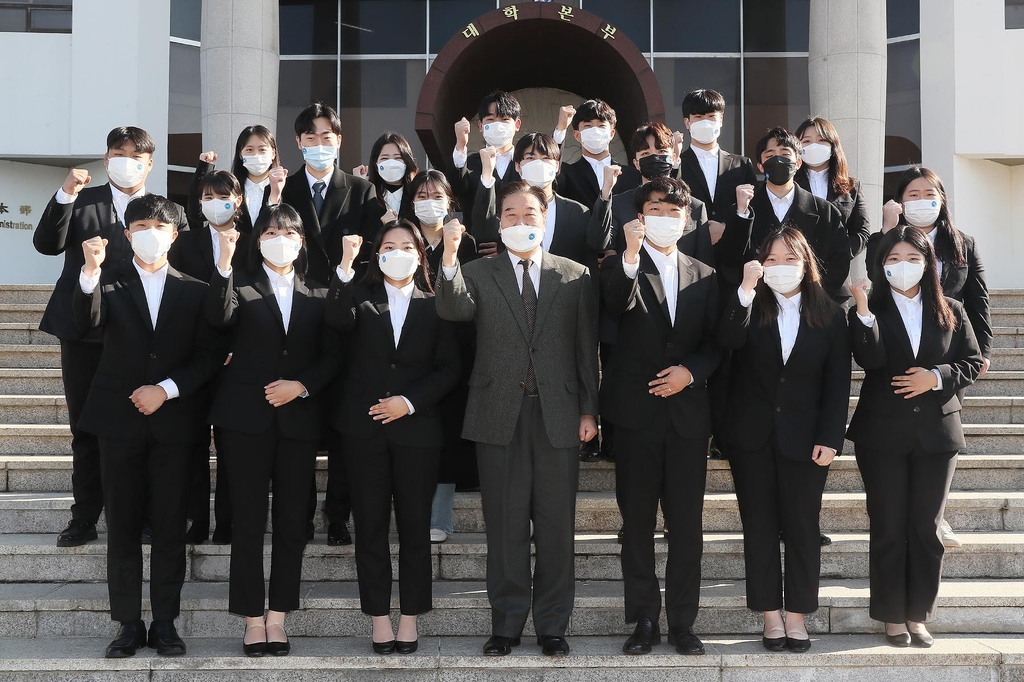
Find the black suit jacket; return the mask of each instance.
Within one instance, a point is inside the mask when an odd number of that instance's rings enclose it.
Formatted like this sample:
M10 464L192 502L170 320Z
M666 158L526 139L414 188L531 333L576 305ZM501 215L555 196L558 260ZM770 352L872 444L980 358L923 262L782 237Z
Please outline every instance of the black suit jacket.
M866 247L871 231L868 209L861 188L861 183L853 178L854 185L851 192L840 195L835 192L830 183L826 197L839 211L850 242L851 258L855 257ZM797 171L795 178L796 183L810 193L810 186L806 168L802 166Z
M912 450L917 443L927 453L947 453L962 449L965 445L960 414L964 390L978 379L983 360L976 338L959 302L947 298L957 318L956 330L941 330L925 308L919 350L915 358L899 309L891 298L882 305L872 299L871 311L877 316L874 324L869 330L860 320L854 308L849 311L851 342L854 358L866 373L858 404L846 437L861 446L885 452L904 453ZM939 370L943 380L942 390L927 392L910 400L894 393L892 378L915 366Z
M561 164L555 186L558 194L587 206L594 206L600 195L603 178L599 178L595 173L593 167L582 155L577 161L567 164ZM615 190L622 192L636 187L640 184L641 176L632 166L624 166L622 170L622 174L615 183Z
M311 281L295 279L289 328L285 331L279 307L267 275L261 265L255 272L233 271L227 279L214 272L206 302L206 317L214 327L231 328L232 361L223 369L217 384L209 421L212 425L252 434L264 433L276 417L281 436L291 439L319 442L322 435L326 389L338 372L340 337L325 324L326 288ZM280 379L300 381L310 396L296 399L276 409L266 400L264 386Z
M849 297L843 285L849 273L851 257L848 236L839 211L829 202L796 185L793 202L783 221L779 221L772 207L766 186L762 185L755 192L749 208L749 218L740 218L734 209L726 222L726 229L715 248L718 262L724 262L741 269L744 263L755 258L764 238L783 224L793 226L802 232L818 259L824 288L831 298L842 301Z
M437 403L457 385L461 374L460 357L453 324L438 318L433 295L414 287L399 342L396 349L387 293L383 284L370 288L350 283L342 283L336 276L329 291L326 312L327 323L346 336L348 350L336 403L331 412L331 425L341 433L369 439L382 428L390 442L409 447L440 447L444 445L443 426ZM392 396L404 396L413 405L415 412L386 425L374 420L367 412L379 399Z
M601 272L603 302L611 313L620 315L616 349L604 371L601 392L601 412L615 425L636 430L648 427L658 415L667 411L677 432L689 438L709 438L711 434L711 413L706 381L719 364L721 353L714 337L719 314L718 285L713 269L677 251L679 289L676 302L675 325L671 324L665 294L657 267L645 249L641 247L639 270L635 279L629 278L623 271L621 255L606 260ZM682 391L667 398L651 395L649 383L661 371L673 365L683 365L692 373L693 383Z
M372 244L381 225L375 190L368 181L335 168L327 188L321 215L317 215L313 203L311 189L304 166L295 173L289 175L282 193L282 202L290 205L299 213L305 230L308 261L307 276L315 282L329 282L334 268L340 263L342 255L342 236L358 234L364 238L364 245L357 257L357 271L361 272L367 262Z
M193 229L179 234L172 246L168 255L169 262L173 268L200 281L209 282L216 270L212 240L209 228L205 224ZM250 248L251 236L251 232L240 236L236 243L236 249L232 257L232 265L245 268Z
M206 226L207 222L202 210L201 197L199 186L204 177L215 170L215 164L199 161L190 184L186 211L189 225L192 230L199 231ZM252 232L253 226L245 200L245 181L239 178L243 195L243 201L239 218L236 223L236 229L246 235ZM264 190L261 211L267 207L271 190L269 183Z
M482 167L479 152L468 155L466 164L461 168L449 167L447 174L450 183L463 211L463 221L468 231L473 229L474 211L476 200L476 195L482 188L480 181ZM495 194L506 184L522 179L515 167L515 163L510 160L504 176L498 176L497 167L494 172L495 183L493 187ZM479 243L487 241L478 238Z
M787 363L783 363L780 332L777 319L762 327L754 311L755 305L745 308L740 303L737 292L733 290L718 327L718 340L722 347L733 351L725 423L728 445L747 451L761 450L772 437L781 454L788 459L810 461L815 445L824 445L842 451L850 396L851 366L847 324L843 311L836 307L831 325L824 328L812 328L802 316L795 342ZM757 296L774 295L767 287L760 287Z
M72 204L59 204L53 196L44 210L33 236L33 242L37 251L45 255L64 255L64 265L40 323L41 330L65 340L78 339L81 332L74 324L72 310L72 297L78 286L79 275L84 264L84 256L81 245L83 241L98 236L107 239L106 259L103 265L104 277L134 272L131 262L134 256L130 243L124 235L125 226L118 220L109 184L83 189ZM188 230L188 225L184 210L179 210L178 231ZM100 332L94 329L86 336L92 340L99 340Z
M130 267L111 283L99 286L92 294L84 294L77 282L72 296L73 322L82 332L93 329L102 330L103 353L79 422L79 427L102 438L120 440L149 435L161 442L183 444L197 442L206 423L206 386L223 363L226 353L222 337L207 324L203 312L208 286L169 267L158 312L156 328L153 328L145 292L137 271ZM136 409L128 397L143 385L155 385L169 377L178 386L179 397L165 402L153 415L145 416Z
M677 248L685 254L715 268L714 252L711 240L705 203L695 197L691 197L688 220L684 228L684 233L677 243ZM639 186L612 196L612 235L609 247L621 254L625 248L624 225L636 219L639 213L635 206L635 196Z
M743 156L732 154L719 148L718 176L714 197L712 197L699 162L692 148L688 146L681 155L679 168L672 174L688 184L693 196L708 206L708 220L715 220L724 223L731 213L735 212L736 197L735 192L737 186L744 184L757 184L757 175L751 160Z
M966 264L957 266L953 261L951 245L947 237L940 232L936 237L935 249L937 258L942 262L940 281L945 295L962 303L984 357L990 358L993 345L993 333L990 306L984 266L978 252L974 238L963 233ZM868 264L868 273L872 272L871 265L877 256L877 247L883 233L877 231L868 238L866 260ZM882 281L873 283L877 286L889 286L883 275Z

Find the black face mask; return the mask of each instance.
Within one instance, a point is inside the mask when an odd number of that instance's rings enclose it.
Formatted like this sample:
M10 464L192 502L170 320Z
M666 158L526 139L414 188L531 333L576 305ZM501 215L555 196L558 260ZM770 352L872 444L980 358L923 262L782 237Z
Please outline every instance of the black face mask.
M795 161L783 156L773 156L762 163L763 170L768 181L777 186L781 186L785 185L791 181L795 175L797 168Z
M658 177L667 176L672 169L672 165L669 159L669 155L649 155L638 160L639 169L643 177L649 180Z

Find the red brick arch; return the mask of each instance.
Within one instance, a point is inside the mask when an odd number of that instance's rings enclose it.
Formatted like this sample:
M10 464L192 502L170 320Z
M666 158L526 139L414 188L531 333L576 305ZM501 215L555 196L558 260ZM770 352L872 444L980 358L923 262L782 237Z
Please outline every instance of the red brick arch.
M665 112L661 90L646 57L624 33L592 13L555 3L526 2L491 11L473 20L441 49L425 78L417 104L415 129L433 165L442 167L450 163L450 152L454 145L453 124L464 116L472 119L480 99L495 88L510 91L538 87L551 87L575 93L581 97L605 99L617 112L617 128L627 142L633 129L647 120L663 121Z

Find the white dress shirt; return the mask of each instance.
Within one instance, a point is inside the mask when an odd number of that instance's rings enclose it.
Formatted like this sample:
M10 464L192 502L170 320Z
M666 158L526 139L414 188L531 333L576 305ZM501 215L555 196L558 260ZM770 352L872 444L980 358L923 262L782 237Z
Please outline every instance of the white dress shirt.
M326 198L326 193L331 184L332 177L336 167L332 165L328 170L326 175L322 178L317 178L309 172L309 168L304 166L304 169L310 190L310 196L312 197L314 193L313 186L316 182L321 182L326 183L321 195L324 198Z
M807 174L811 193L815 196L823 199L827 199L829 184L829 170L827 166L823 171L817 171L807 168Z
M540 276L540 268L544 250L543 248L537 248L530 257L531 263L529 274L535 290L539 298ZM520 257L515 255L510 251L506 251L507 256L512 263L518 290L522 295L522 269L519 265ZM455 267L441 267L442 273L446 280L450 281L454 278L459 266L458 260Z
M597 183L600 189L603 190L604 178L604 169L613 164L613 159L609 151L603 158L597 159L587 156L583 156L591 167L597 179Z
M269 184L269 176L259 183L254 183L251 179L247 178L245 182L245 187L244 191L245 195L246 207L252 225L255 226L263 204L263 200L266 188Z
M798 293L789 298L773 291L778 303L779 313L777 320L779 329L783 364L787 363L792 351L799 331L800 321L800 306L802 294ZM741 285L738 289L739 304L748 309L756 295L756 289L747 294Z
M780 223L784 221L793 203L795 195L795 185L788 193L782 197L778 197L772 192L766 188L765 190L767 194L774 212Z
M495 162L495 172L497 177L504 178L509 165L513 159L514 151L514 145L507 152L497 154ZM456 149L453 153L453 161L457 169L465 167L469 154L465 152L461 153Z
M220 252L220 244L219 233L213 226L208 226L211 236L213 252L213 262L215 267L218 267Z
M116 215L119 222L124 226L124 212L129 202L146 194L145 186L141 187L138 191L131 195L126 194L112 184L108 183L111 191L113 204ZM72 195L63 191L63 186L56 193L55 198L58 203L66 205L74 202L78 196L77 194Z
M691 144L691 149L695 154L701 168L709 190L710 196L714 199L717 183L720 149L717 145L711 150L704 150L696 146Z
M678 292L679 277L678 272L677 250L673 249L669 255L665 255L652 246L645 240L642 247L647 252L657 268L665 296L671 323L674 327ZM626 262L623 255L623 272L631 279L636 279L639 269L639 257L636 263L632 264Z
M908 336L915 358L918 355L923 325L923 308L922 295L920 291L913 298L909 298L897 292L890 287L891 294L899 312ZM873 328L876 320L874 313L864 317L857 312L858 319L868 328ZM941 390L943 385L943 379L938 369L932 368L932 373L936 376L937 384L932 390Z
M556 214L556 203L553 196L551 201L547 203L547 209L545 227L545 232L542 238L542 247L544 251L550 251L550 246L552 242L555 230Z
M932 231L925 233L931 245L934 253L937 231L937 227L933 227ZM936 254L935 261L936 271L941 281L943 269L943 264Z
M385 190L383 199L386 207L397 215L399 214L404 191L404 187L400 187L396 190Z
M294 269L290 271L284 276L279 275L264 263L262 266L269 280L279 307L285 332L287 333L289 327L293 296L295 274Z

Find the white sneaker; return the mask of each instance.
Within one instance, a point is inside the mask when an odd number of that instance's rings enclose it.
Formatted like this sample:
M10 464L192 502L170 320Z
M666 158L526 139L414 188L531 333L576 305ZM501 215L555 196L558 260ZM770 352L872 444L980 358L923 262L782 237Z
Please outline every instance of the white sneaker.
M943 546L949 548L957 548L962 546L962 542L956 535L947 521L943 519L940 525L940 535Z
M430 541L433 543L444 543L449 536L444 530L434 528L430 528Z

